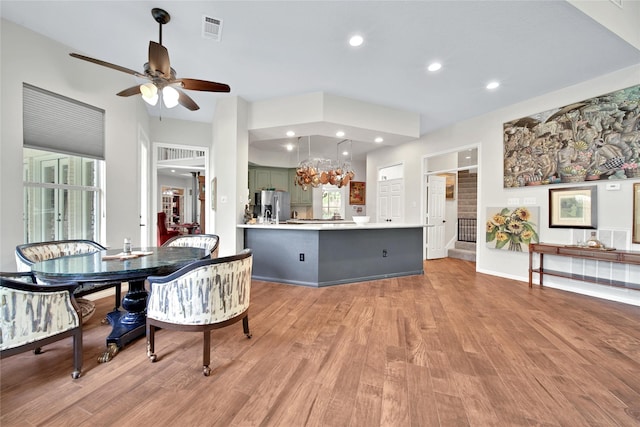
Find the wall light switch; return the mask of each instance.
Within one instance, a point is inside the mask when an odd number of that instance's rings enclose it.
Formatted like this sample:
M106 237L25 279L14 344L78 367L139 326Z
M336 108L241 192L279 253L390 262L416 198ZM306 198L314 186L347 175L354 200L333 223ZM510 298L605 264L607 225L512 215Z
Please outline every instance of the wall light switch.
M507 201L507 205L510 206L516 206L520 204L520 199L518 198L508 198Z
M620 183L607 183L606 186L606 190L610 191L613 190L620 190Z
M535 205L536 203L536 198L532 197L526 197L525 199L524 197L523 204L526 205Z

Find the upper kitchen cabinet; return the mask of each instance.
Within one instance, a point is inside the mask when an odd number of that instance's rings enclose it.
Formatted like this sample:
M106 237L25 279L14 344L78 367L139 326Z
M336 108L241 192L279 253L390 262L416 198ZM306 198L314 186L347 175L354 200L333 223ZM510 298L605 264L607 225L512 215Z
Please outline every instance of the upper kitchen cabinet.
M311 189L304 191L301 187L294 184L295 180L295 169L259 167L249 166L249 179L248 177L251 204L255 204L255 193L264 189L275 189L290 192L291 204L299 206L312 206L312 193Z
M296 174L296 169L289 169L289 175L290 195L291 205L304 206L312 206L312 191L310 187L306 191L302 189L302 187L295 184Z
M272 189L286 191L290 191L288 169L284 168L273 168L249 167L249 184L250 196L252 203L255 203L255 193L264 189Z

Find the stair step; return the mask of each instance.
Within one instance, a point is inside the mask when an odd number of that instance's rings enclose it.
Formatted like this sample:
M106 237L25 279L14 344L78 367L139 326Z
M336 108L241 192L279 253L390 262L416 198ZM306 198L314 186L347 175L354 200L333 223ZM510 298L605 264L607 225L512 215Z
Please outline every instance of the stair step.
M473 242L456 241L455 244L455 248L458 249L466 250L475 252L476 250L476 244L477 243Z
M476 260L476 254L475 250L473 251L462 249L449 249L448 252L448 256L449 258L453 258L465 260L475 262Z

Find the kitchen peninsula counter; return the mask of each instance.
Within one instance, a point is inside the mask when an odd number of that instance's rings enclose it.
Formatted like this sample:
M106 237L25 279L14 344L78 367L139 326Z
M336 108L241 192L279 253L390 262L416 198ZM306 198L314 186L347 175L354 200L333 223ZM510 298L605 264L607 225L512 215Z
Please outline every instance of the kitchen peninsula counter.
M423 232L425 225L419 224L372 223L357 224L344 221L332 221L328 223L280 224L242 224L237 227L244 230L245 246L253 250L253 279L315 287L319 287L402 276L423 274Z

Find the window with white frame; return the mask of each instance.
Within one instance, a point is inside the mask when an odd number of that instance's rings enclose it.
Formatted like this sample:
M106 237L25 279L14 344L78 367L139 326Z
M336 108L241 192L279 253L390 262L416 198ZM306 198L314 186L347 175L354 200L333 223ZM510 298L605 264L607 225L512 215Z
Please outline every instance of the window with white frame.
M324 185L322 188L322 219L330 219L338 217L340 218L344 218L345 212L345 198L343 189L337 187L332 185Z
M75 156L24 148L24 241L27 243L43 241L67 239L86 239L98 241L100 236L100 219L102 192L100 187L102 167L102 161Z
M101 227L104 173L104 110L25 83L23 87L23 165L24 207L23 205L24 243L65 239L87 239L99 241L101 234Z

